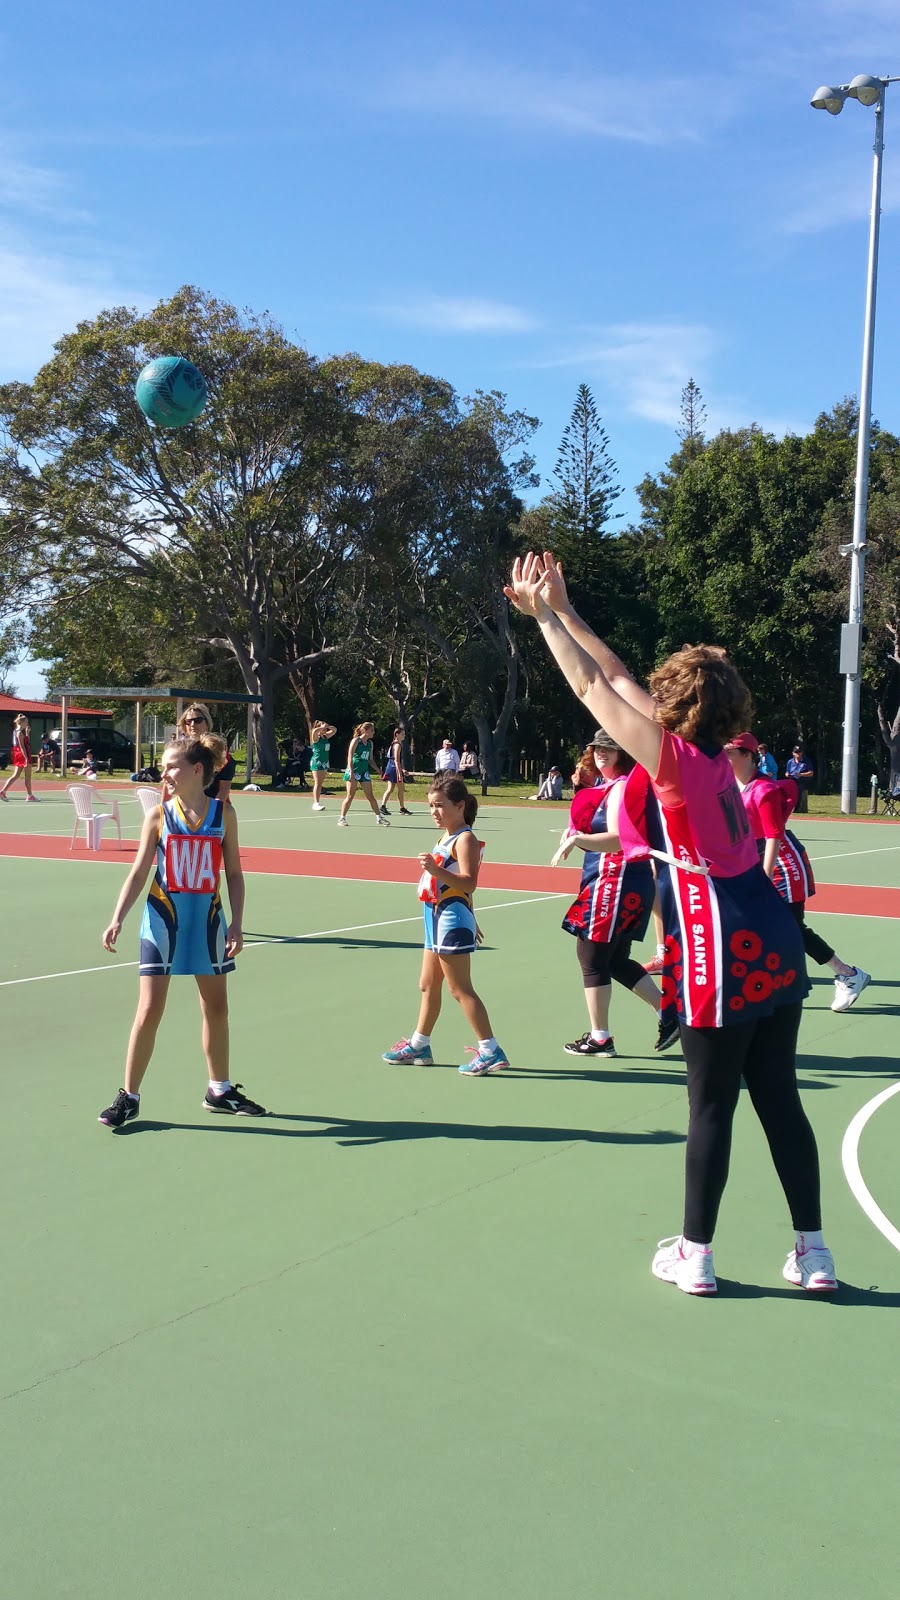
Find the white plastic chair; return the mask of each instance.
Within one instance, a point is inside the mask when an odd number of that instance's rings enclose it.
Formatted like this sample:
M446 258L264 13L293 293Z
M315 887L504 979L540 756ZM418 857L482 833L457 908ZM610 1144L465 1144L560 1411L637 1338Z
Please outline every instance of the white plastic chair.
M145 815L161 804L161 790L150 786L137 786L135 793Z
M70 849L74 848L80 823L84 823L87 848L99 850L104 822L111 822L115 824L118 833L120 849L124 848L118 802L115 797L107 801L111 808L108 812L94 812L94 791L85 785L70 785L67 790L75 809L75 820Z

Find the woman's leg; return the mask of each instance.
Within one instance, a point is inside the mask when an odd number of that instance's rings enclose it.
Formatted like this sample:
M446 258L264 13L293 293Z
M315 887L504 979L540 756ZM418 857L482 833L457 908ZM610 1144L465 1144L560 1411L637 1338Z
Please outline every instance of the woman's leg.
M438 958L451 996L459 1003L468 1022L478 1040L491 1039L493 1035L488 1015L483 1003L472 987L470 968L470 954L455 955L443 955Z
M393 792L394 786L394 782L390 780L386 783L385 791L382 798L381 805L382 808L386 807L387 803Z
M660 992L653 980L639 963L631 957L631 937L626 936L615 936L610 946L610 972L613 979L639 997L658 1014L660 1009Z
M419 984L422 997L416 1031L423 1036L430 1037L440 1015L444 976L439 957L433 951L427 950L423 952L423 961Z
M123 1088L130 1093L137 1096L154 1049L158 1027L164 1013L170 980L168 976L141 976L139 980L139 996L138 1005L128 1045Z
M774 1164L786 1197L795 1229L803 1234L821 1230L820 1176L816 1139L800 1099L796 1076L796 1046L803 1005L780 1006L771 1016L757 1022L751 1049L744 1065L744 1076L753 1106L765 1132Z
M30 762L22 771L27 795L29 799L33 798L32 779L32 766Z
M397 794L399 805L399 809L402 814L405 810L404 785L404 781L402 777L398 776L396 787L397 787Z
M323 772L317 769L312 772L313 786L313 803L316 804L320 803L321 794L323 779Z
M610 948L607 943L576 938L576 952L581 970L586 1004L592 1033L608 1033L609 1007L611 997Z
M209 1079L214 1082L227 1082L229 1078L229 1031L227 985L227 976L223 974L197 975L196 980L199 993L202 1018L202 1044L207 1063Z
M370 778L362 781L361 787L372 811L377 818L380 818L380 811L378 803L374 795L372 784Z
M341 805L340 818L344 820L356 794L358 785L355 776L346 782L346 796Z
M702 1245L711 1244L729 1168L733 1118L738 1100L742 1073L753 1040L756 1024L750 1021L725 1028L699 1028L681 1025L680 1033L687 1074L689 1121L686 1150L683 1239Z
M14 767L13 772L0 789L0 794L5 794L16 782L24 769L18 767Z

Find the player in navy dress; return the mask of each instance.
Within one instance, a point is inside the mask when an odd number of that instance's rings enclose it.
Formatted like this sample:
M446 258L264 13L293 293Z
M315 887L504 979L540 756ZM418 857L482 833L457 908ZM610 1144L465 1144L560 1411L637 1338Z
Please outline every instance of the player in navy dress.
M687 1073L689 1102L684 1219L681 1235L661 1242L651 1265L654 1275L690 1294L716 1294L711 1243L729 1167L732 1127L742 1078L764 1130L797 1234L782 1275L807 1290L832 1291L837 1287L833 1259L822 1238L818 1155L815 1138L799 1097L796 1076L796 1044L807 983L802 939L796 922L763 870L730 762L722 747L751 720L750 694L723 650L709 646L683 647L650 675L650 693L637 684L614 652L593 634L568 601L561 570L550 552L516 560L506 595L525 614L535 617L547 645L577 696L639 763L628 779L620 810L619 832L626 854L656 859L666 943L663 997L678 1017Z
M576 847L585 852L579 894L562 921L563 929L574 936L591 1028L577 1040L563 1045L567 1054L615 1058L618 1053L608 1027L612 978L642 999L659 1014L661 993L640 964L631 957L631 944L646 932L655 896L655 882L649 859L626 861L617 832L619 801L628 774L635 764L604 729L596 730L590 748L596 783L576 789L571 806L569 824L552 864L559 865ZM660 1023L655 1049L664 1050L680 1038L676 1019Z
M209 1082L203 1105L207 1111L241 1115L265 1115L265 1111L230 1081L227 977L242 946L244 890L234 809L204 792L228 754L224 741L211 734L169 744L162 757L162 803L146 815L135 862L122 888L112 920L101 938L105 949L114 952L124 918L137 901L152 866L155 870L141 925L138 1007L128 1046L123 1087L97 1120L114 1129L139 1115L141 1082L151 1059L172 976L194 976L199 992ZM220 871L224 866L232 921L226 926L219 890Z

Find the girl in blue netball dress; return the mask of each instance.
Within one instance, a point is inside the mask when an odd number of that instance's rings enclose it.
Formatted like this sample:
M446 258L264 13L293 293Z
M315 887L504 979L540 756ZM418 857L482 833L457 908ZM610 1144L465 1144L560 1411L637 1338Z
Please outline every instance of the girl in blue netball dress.
M114 1129L139 1116L141 1082L151 1059L172 976L194 976L199 992L202 1021L202 1039L210 1083L202 1105L210 1112L258 1116L266 1113L229 1080L229 1042L227 977L242 946L244 890L234 808L203 793L227 758L225 741L209 734L168 745L162 757L162 803L146 815L136 860L122 888L111 923L102 935L103 948L114 953L124 919L139 897L151 867L156 866L141 925L138 1006L128 1046L123 1087L97 1120ZM219 892L219 874L224 865L232 920L227 928Z
M390 823L381 813L373 792L371 779L372 747L375 732L374 723L365 722L355 728L353 738L348 749L347 765L344 776L347 787L346 797L342 803L337 826L348 827L347 814L360 786L379 825L389 827Z
M458 776L447 773L434 778L427 798L434 823L444 830L434 850L418 856L422 872L418 893L424 909L425 941L420 986L422 996L416 1030L383 1054L383 1059L394 1064L433 1065L430 1037L439 1016L445 980L452 997L458 1001L477 1038L477 1048L466 1049L473 1059L458 1067L461 1074L478 1076L496 1073L509 1065L508 1058L493 1034L486 1009L471 985L470 962L480 940L472 904L479 873L482 848L472 829L479 803Z

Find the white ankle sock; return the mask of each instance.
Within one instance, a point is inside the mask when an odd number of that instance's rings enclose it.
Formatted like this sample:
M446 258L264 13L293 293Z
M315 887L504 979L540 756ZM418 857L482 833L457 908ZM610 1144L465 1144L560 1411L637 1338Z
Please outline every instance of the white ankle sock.
M711 1250L711 1244L691 1241L682 1236L681 1243L682 1254L687 1257L697 1253L703 1253Z
M611 1037L609 1031L605 1029L592 1029L590 1031L592 1041L603 1044Z
M222 1094L231 1089L232 1085L230 1080L218 1081L210 1080L208 1088L217 1094Z
M825 1249L822 1231L820 1230L803 1233L799 1232L795 1233L797 1254L801 1254L811 1249Z
M421 1049L430 1046L430 1036L414 1031L410 1036L409 1042L415 1049Z
M478 1039L478 1045L480 1050L485 1053L490 1053L495 1051L499 1048L497 1039L492 1036L484 1040Z
M666 952L664 944L657 944L656 949L656 954L657 958L663 958Z

